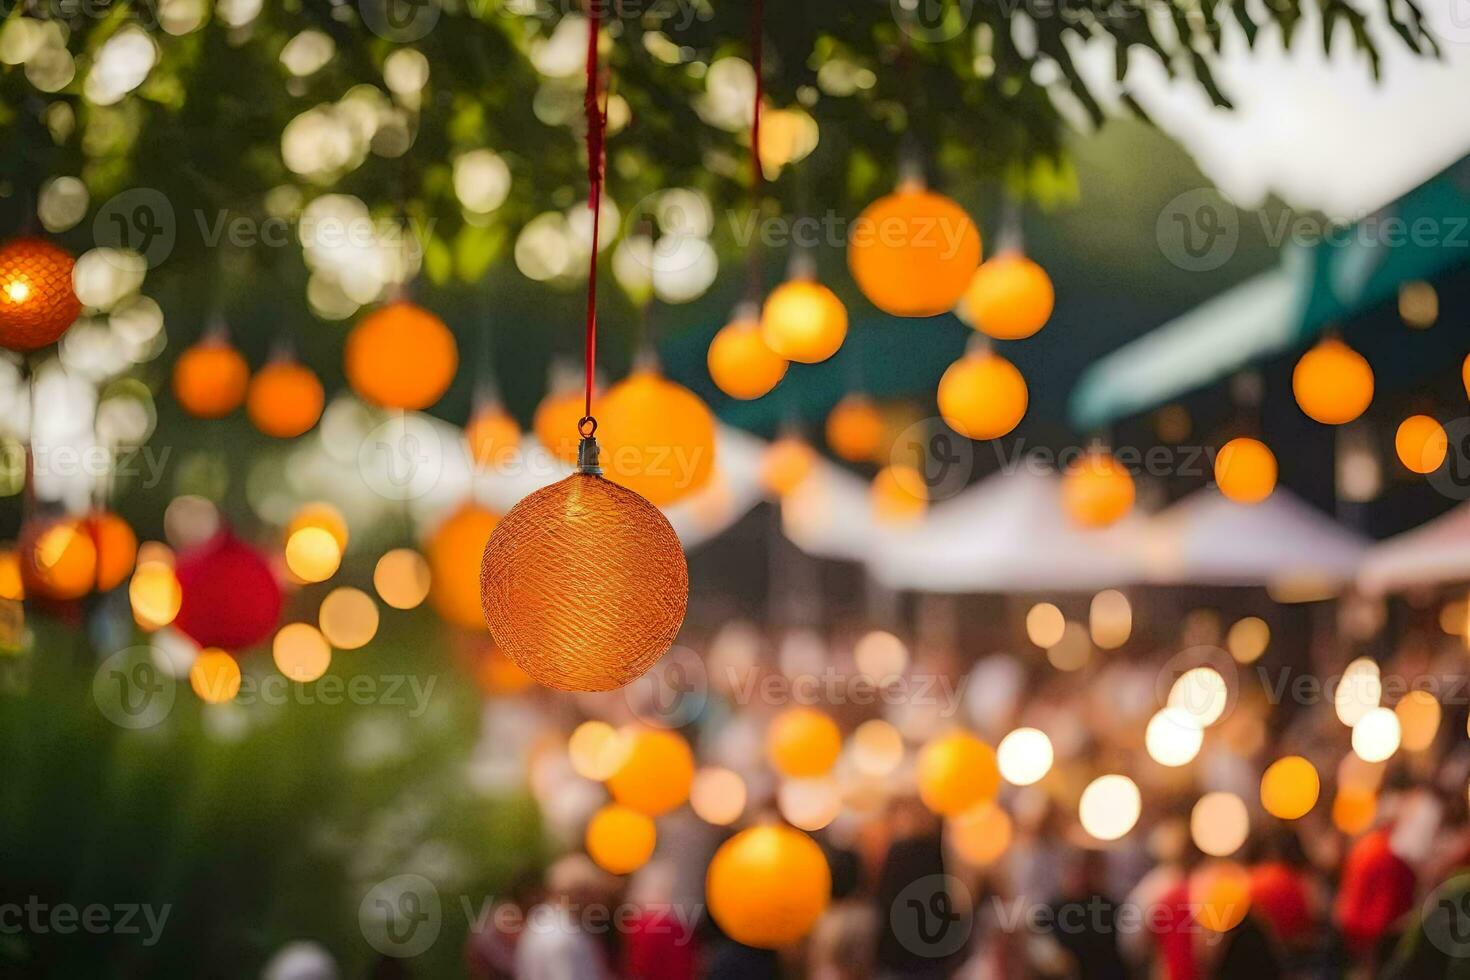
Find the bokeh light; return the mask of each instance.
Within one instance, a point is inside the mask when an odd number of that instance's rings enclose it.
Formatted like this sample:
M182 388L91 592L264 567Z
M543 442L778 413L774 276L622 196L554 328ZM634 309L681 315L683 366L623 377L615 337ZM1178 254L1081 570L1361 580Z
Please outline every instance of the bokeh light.
M716 826L727 826L739 820L744 811L747 798L746 784L740 775L732 770L721 767L707 767L697 772L691 785L690 804L695 814L706 822Z
M1078 815L1083 828L1089 834L1100 841L1112 841L1122 838L1135 826L1141 811L1141 797L1137 785L1128 777L1118 774L1109 774L1098 777L1087 786L1080 797Z
M431 583L430 568L425 558L414 549L400 548L386 552L378 561L374 569L373 582L380 598L392 608L406 610L415 608L423 602L428 595Z
M1017 728L1003 737L997 748L997 760L1001 777L1015 786L1030 786L1045 777L1052 767L1054 755L1052 743L1045 733L1035 728Z
M1191 836L1196 846L1206 854L1217 857L1229 857L1243 846L1249 834L1249 815L1244 802L1233 793L1218 791L1206 794L1198 800L1191 812L1190 826Z
M344 650L358 649L371 641L376 634L379 624L379 614L376 604L368 594L353 587L342 587L332 591L322 601L319 611L319 628L332 646Z
M308 623L298 623L284 625L277 633L272 644L272 656L275 664L282 674L291 680L309 684L324 675L331 662L331 649L322 633Z

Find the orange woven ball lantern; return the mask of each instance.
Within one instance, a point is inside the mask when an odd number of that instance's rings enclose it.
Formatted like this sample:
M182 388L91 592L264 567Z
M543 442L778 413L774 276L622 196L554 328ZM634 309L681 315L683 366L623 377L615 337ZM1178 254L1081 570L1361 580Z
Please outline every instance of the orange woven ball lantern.
M861 394L851 394L844 397L829 413L826 423L826 441L836 455L850 462L872 462L880 460L886 453L885 440L887 433L887 424L882 414L871 399Z
M800 436L788 435L778 438L765 449L761 462L760 476L762 484L769 493L777 497L785 497L799 488L811 474L816 464L816 453Z
M1433 417L1421 414L1408 417L1399 426L1395 435L1396 453L1402 464L1410 471L1419 474L1429 474L1440 468L1448 454L1448 437L1446 431Z
M602 464L608 478L660 506L670 504L705 486L713 471L715 452L715 419L706 404L689 389L665 379L656 369L640 368L609 390L600 405L598 434L602 447Z
M762 335L758 319L752 315L739 317L721 329L712 340L707 353L707 364L712 381L726 394L741 400L752 400L767 394L782 380L788 369L787 361L768 347Z
M1011 432L1025 415L1029 401L1028 389L1024 378L1015 366L1000 356L987 351L977 351L965 355L946 370L940 381L937 397L940 413L950 427L969 438L979 440L999 438Z
M585 413L585 397L581 390L566 389L549 392L539 405L533 417L532 428L537 440L554 458L569 464L576 464L580 437L578 423ZM595 397L593 403L593 414L598 416L601 406L600 399Z
M1275 456L1265 444L1255 438L1239 437L1229 441L1219 450L1214 465L1214 473L1217 485L1224 496L1239 503L1254 504L1265 500L1276 487L1278 466Z
M653 853L656 842L656 829L653 821L648 816L628 807L615 803L605 805L596 812L588 824L585 835L585 847L590 857L602 868L612 874L626 875L646 864Z
M831 889L831 871L821 848L808 836L788 826L772 825L745 829L724 843L716 852L706 874L706 896L710 914L725 933L738 942L758 948L775 949L792 944L807 934L828 906Z
M441 523L428 538L425 549L430 568L431 581L429 600L434 609L450 624L472 629L483 628L484 619L477 585L480 565L488 541L500 522L496 515L480 505L470 502L464 504Z
M623 729L619 737L625 741L626 751L620 764L606 782L608 791L618 803L651 817L660 816L679 807L688 799L695 771L693 754L685 738L671 731L648 728Z
M172 379L173 392L177 401L186 412L198 418L213 419L224 417L239 407L245 397L249 380L249 369L244 357L222 336L208 336L185 350L175 362Z
M21 237L0 246L0 346L18 352L32 351L56 342L74 322L82 310L81 304L74 291L72 277L75 261L68 252L40 238Z
M385 408L421 410L437 402L452 382L458 366L458 351L454 335L440 318L423 308L407 301L394 301L365 316L349 333L344 352L344 371L351 387L364 400Z
M1064 474L1061 487L1063 510L1076 525L1088 528L1101 528L1115 523L1130 511L1134 503L1136 491L1131 473L1109 453L1099 450L1087 453L1075 461Z
M1302 411L1311 418L1324 424L1339 425L1354 421L1368 408L1374 394L1374 375L1366 359L1343 342L1329 337L1304 354L1294 368L1292 381L1295 398Z
M850 271L860 290L876 307L897 317L930 317L953 309L964 293L980 263L982 247L980 232L968 215L955 201L916 185L908 185L870 204L855 221L849 236L847 256Z
M909 464L894 464L884 468L875 475L870 491L875 518L882 524L904 524L919 520L927 510L929 497L928 488L920 471Z
M1044 326L1053 312L1055 297L1053 284L1044 269L1034 261L1017 252L1007 252L984 262L975 272L960 302L958 312L973 328L999 340L1017 340L1032 336Z
M293 360L280 360L264 366L251 378L246 397L246 412L252 423L264 434L277 438L294 438L310 430L320 418L324 405L324 391L320 381L311 369Z
M688 572L682 549L670 523L657 508L634 492L594 474L581 472L523 498L499 523L484 550L480 582L484 618L500 649L541 684L563 690L598 691L616 689L641 676L670 648L682 625L688 600Z
M917 774L920 796L925 805L942 816L954 817L994 798L1000 786L1000 776L995 752L988 744L968 732L956 731L930 741L919 754Z
M499 405L491 404L476 412L467 425L465 431L466 444L476 465L488 468L507 464L515 454L520 442L521 430L515 419Z
M833 768L841 751L842 739L839 728L830 716L814 708L799 706L784 710L773 719L767 730L767 755L772 766L779 774L792 778L811 778L824 775Z
M816 363L827 359L841 347L848 329L848 315L845 307L830 289L811 280L798 278L787 281L771 292L764 303L761 319L761 333L766 346L777 355L789 361Z

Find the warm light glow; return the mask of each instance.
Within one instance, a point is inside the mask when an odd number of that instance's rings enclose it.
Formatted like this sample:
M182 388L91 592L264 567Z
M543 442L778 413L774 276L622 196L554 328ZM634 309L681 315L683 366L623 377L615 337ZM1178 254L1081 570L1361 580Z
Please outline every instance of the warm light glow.
M1198 848L1206 854L1217 857L1227 857L1238 851L1245 842L1249 833L1249 815L1244 802L1237 796L1228 792L1210 792L1201 797L1192 810L1190 824L1192 838Z
M1368 657L1360 657L1351 662L1344 670L1333 693L1336 714L1343 724L1353 727L1371 710L1379 706L1382 694L1382 685L1378 664Z
M773 824L748 828L721 845L710 863L706 878L706 896L710 915L724 933L741 944L775 950L789 945L805 936L825 910L831 897L831 872L821 848L811 838L792 828Z
M1401 733L1401 746L1408 751L1423 751L1432 745L1438 732L1442 714L1441 706L1433 694L1425 690L1414 690L1405 694L1395 707L1394 712L1399 722Z
M1392 710L1382 707L1375 707L1365 713L1353 727L1351 740L1353 751L1366 762L1379 762L1387 760L1395 754L1400 746L1401 732L1398 718Z
M1270 639L1270 628L1265 621L1257 617L1245 617L1235 622L1227 632L1226 645L1231 655L1238 663L1245 664L1253 663L1263 655L1269 645Z
M1395 447L1398 458L1405 468L1417 474L1429 474L1439 469L1448 455L1448 438L1445 430L1435 418L1421 414L1408 417L1398 427L1395 438Z
M909 524L922 518L928 507L928 488L920 471L916 468L907 464L895 464L882 468L875 476L870 489L874 517L878 522L888 525Z
M608 790L616 801L650 816L659 816L681 806L688 798L694 775L693 755L687 742L677 733L658 729L632 728L619 733L627 747L620 766L607 781Z
M303 683L315 681L325 674L331 662L331 649L323 635L311 625L299 622L286 625L275 636L272 647L273 660L282 674L291 680Z
M192 689L201 700L213 704L230 701L238 694L241 684L241 671L234 657L222 650L215 648L206 648L197 655L189 671L189 678Z
M1201 666L1188 670L1177 679L1171 689L1168 699L1168 706L1182 710L1192 718L1199 727L1206 728L1220 720L1228 703L1228 689L1224 679L1214 668Z
M1000 742L997 748L997 761L1000 774L1008 783L1018 786L1029 786L1041 780L1051 769L1054 757L1053 747L1047 735L1038 729L1022 727L1011 731Z
M798 829L813 832L823 829L835 819L841 810L842 800L836 783L829 777L812 779L787 779L781 783L777 796L777 807L783 819Z
M1335 827L1341 832L1350 836L1355 836L1368 830L1373 824L1377 811L1377 801L1376 794L1369 790L1359 790L1341 789L1333 801L1332 812L1332 820Z
M1196 918L1201 926L1217 934L1227 933L1240 924L1248 913L1251 906L1250 877L1243 867L1228 861L1211 863L1198 869L1190 878L1189 891L1191 900L1197 907Z
M685 387L667 379L653 368L636 368L624 380L612 386L602 400L596 416L599 423L597 435L602 448L601 463L609 480L636 492L655 505L664 506L684 498L706 486L715 470L716 430L713 414L702 399Z
M872 719L859 725L853 732L849 742L849 748L853 764L862 775L876 778L883 778L893 773L902 763L905 751L902 735L894 725L882 719Z
M1263 442L1254 438L1240 437L1231 440L1221 448L1215 459L1214 474L1217 485L1225 497L1242 504L1256 504L1270 496L1277 483L1278 468L1275 456Z
M1328 338L1304 354L1295 367L1293 374L1293 389L1298 405L1307 416L1323 424L1340 425L1357 419L1368 408L1374 394L1374 375L1366 359L1338 339Z
M846 395L831 411L826 421L825 431L828 447L840 458L854 463L881 462L886 454L887 423L879 409L869 397L860 393Z
M1009 361L989 351L975 351L950 364L941 378L936 395L940 412L946 423L958 433L975 440L997 439L1010 433L1024 417L1029 403L1029 392L1024 377Z
M943 816L955 816L994 798L999 788L1000 775L994 750L980 739L966 732L955 731L932 740L922 750L919 757L917 775L921 800L933 811Z
M589 720L578 725L569 738L568 753L571 766L577 774L587 779L600 782L611 778L622 764L630 748L618 731L605 722L598 720Z
M1057 670L1070 672L1083 668L1090 661L1093 650L1088 630L1079 623L1066 622L1059 641L1047 649L1047 660Z
M1098 840L1107 841L1117 840L1127 834L1136 823L1141 811L1141 798L1137 785L1124 775L1108 774L1097 778L1084 789L1079 802L1079 819L1084 830Z
M810 476L816 464L816 452L799 436L784 436L769 444L762 457L760 474L762 484L768 492L777 497L785 497L795 492Z
M1189 763L1199 754L1203 740L1203 731L1193 715L1177 707L1165 707L1152 716L1145 730L1145 747L1150 757L1160 764L1169 767L1178 767Z
M863 295L880 310L899 317L929 317L951 311L964 293L981 262L982 246L980 232L963 208L951 199L915 184L906 184L893 193L876 200L860 213L849 230L847 255L849 270Z
M1287 756L1271 764L1263 774L1260 789L1262 807L1272 816L1286 820L1298 819L1310 812L1317 802L1320 790L1320 779L1314 766L1306 759L1300 756Z
M1059 608L1051 603L1042 602L1034 605L1029 609L1026 618L1026 629L1028 637L1033 644L1043 649L1049 648L1061 641L1066 625L1066 620Z
M744 401L759 398L771 391L784 377L788 368L786 360L775 353L767 346L762 336L758 320L752 315L739 317L719 331L712 340L707 353L707 366L712 380L726 394Z
M1131 635L1133 618L1131 606L1125 594L1115 590L1106 590L1095 595L1090 606L1089 626L1092 643L1105 651L1119 648L1126 644Z
M1439 315L1439 298L1434 286L1426 281L1416 280L1401 283L1398 299L1398 309L1401 318L1407 326L1417 329L1426 329L1434 325Z
M746 784L738 773L724 768L712 767L702 769L695 775L690 792L690 805L696 815L706 822L716 826L727 826L737 821L744 812L747 798Z
M628 874L644 865L652 855L656 844L656 831L654 823L649 817L630 808L613 803L603 806L592 818L586 830L585 843L587 852L600 867L612 874Z
M360 648L372 640L379 626L379 613L376 605L370 596L357 588L343 587L334 590L325 597L319 611L319 624L321 631L332 645L338 649L349 650Z
M998 804L992 802L982 804L947 821L946 840L961 860L975 867L988 867L1003 855L1012 841L1013 827L1010 817Z
M767 754L772 767L779 773L790 778L810 778L823 775L831 770L841 750L842 740L839 728L829 716L815 708L798 706L785 709L771 721L767 734Z
M402 548L389 551L380 558L375 567L373 581L379 596L390 607L402 610L412 609L421 604L427 596L431 585L430 567L423 556L413 549Z
M772 352L786 360L804 363L815 363L826 360L840 348L847 334L848 318L846 309L833 292L820 284L809 280L793 279L776 288L767 298L762 311L761 322L762 339Z
M1083 528L1100 528L1113 524L1125 516L1133 507L1136 492L1132 473L1109 453L1101 450L1094 450L1074 461L1064 473L1062 483L1062 502L1064 511L1073 523Z
M29 298L31 291L29 284L23 280L15 279L6 283L4 288L6 296L13 302L17 303L21 303Z
M1053 284L1042 266L1018 252L1002 252L979 266L960 301L956 313L975 329L999 340L1017 340L1032 336L1044 326L1053 311L1055 298Z
M345 518L337 508L324 502L311 502L299 508L287 526L286 533L288 538L304 528L319 528L329 533L335 541L339 552L345 552L349 539L349 530Z
M906 671L909 661L909 652L902 640L892 633L882 630L874 630L861 637L854 646L854 660L858 671L868 678L878 683L887 683L899 677Z
M285 561L290 571L303 582L312 583L325 581L335 574L340 565L342 555L336 539L327 530L317 527L304 527L290 535L285 545Z

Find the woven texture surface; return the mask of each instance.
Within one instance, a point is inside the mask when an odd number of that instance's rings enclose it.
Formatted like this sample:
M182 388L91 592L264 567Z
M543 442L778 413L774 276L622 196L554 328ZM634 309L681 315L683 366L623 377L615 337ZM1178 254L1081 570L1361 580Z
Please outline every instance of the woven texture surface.
M55 342L75 321L81 310L81 305L73 290L72 275L74 259L62 249L38 238L21 238L0 247L0 346L17 351L35 350Z
M487 624L501 650L539 683L564 691L601 691L619 688L645 673L670 647L683 623L688 597L687 565L677 537L664 515L636 493L600 477L577 474L524 498L503 519L486 544L481 571L481 595Z

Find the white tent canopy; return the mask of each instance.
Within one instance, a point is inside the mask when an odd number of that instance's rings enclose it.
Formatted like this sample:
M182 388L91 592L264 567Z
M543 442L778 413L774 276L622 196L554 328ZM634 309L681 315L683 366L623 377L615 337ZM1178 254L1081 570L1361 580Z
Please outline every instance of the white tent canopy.
M1253 505L1234 503L1212 488L1200 490L1158 515L1150 525L1148 551L1151 581L1162 584L1265 586L1288 591L1319 586L1333 589L1353 580L1369 545L1368 540L1311 507L1280 486L1263 502Z
M879 538L868 559L870 573L886 586L937 592L992 592L1089 591L1138 581L1143 576L1143 518L1131 515L1109 529L1094 531L1079 529L1067 522L1061 504L1061 477L1037 463L1024 460L1020 466L986 479L949 500L936 504L920 524L903 534Z
M906 532L881 525L874 517L868 481L827 460L819 458L810 474L796 490L786 496L780 505L782 530L787 539L809 554L825 558L852 561L864 561L877 542Z
M1363 563L1359 577L1359 587L1366 592L1374 595L1416 587L1470 581L1470 503L1466 503L1421 526L1386 540L1372 548Z

